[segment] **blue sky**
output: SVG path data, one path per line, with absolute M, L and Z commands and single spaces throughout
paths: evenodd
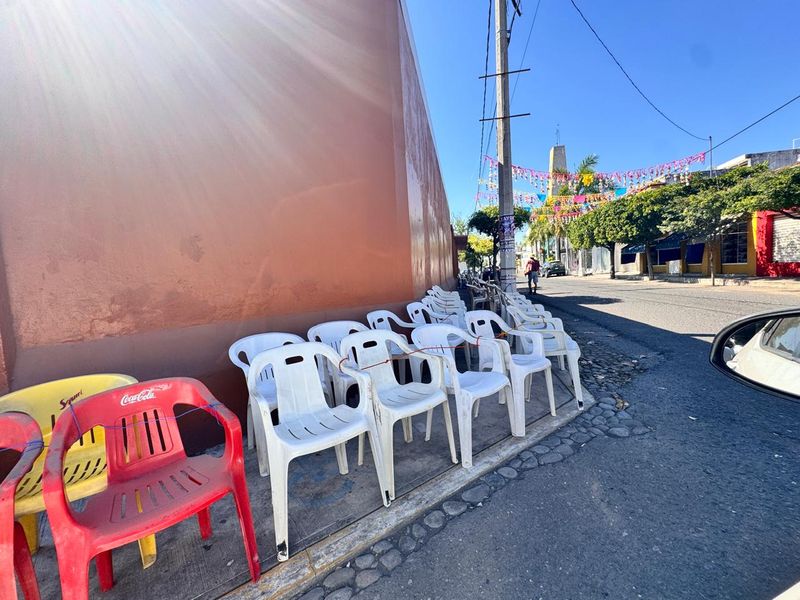
M 800 2 L 796 0 L 769 0 L 755 3 L 743 0 L 704 2 L 684 0 L 575 0 L 579 7 L 643 91 L 669 116 L 691 132 L 720 141 L 800 92 Z M 520 76 L 511 113 L 531 112 L 531 116 L 512 120 L 512 157 L 515 164 L 544 171 L 558 125 L 570 169 L 588 152 L 600 155 L 599 171 L 635 169 L 673 160 L 704 150 L 708 146 L 673 127 L 643 101 L 606 54 L 568 0 L 541 0 L 524 65 L 533 70 Z M 483 84 L 477 77 L 483 73 L 486 44 L 488 0 L 406 0 L 452 214 L 466 216 L 473 211 L 479 162 Z M 800 100 L 713 152 L 715 164 L 746 152 L 791 148 L 793 138 L 800 138 Z M 509 52 L 509 68 L 518 68 L 538 0 L 521 0 L 522 17 L 515 20 Z M 492 111 L 495 95 L 494 80 L 489 80 L 486 111 Z M 494 28 L 492 24 L 489 73 L 494 69 Z M 494 132 L 489 154 L 495 155 Z

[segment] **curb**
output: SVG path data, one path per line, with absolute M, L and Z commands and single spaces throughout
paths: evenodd
M 569 408 L 562 405 L 559 416 L 542 418 L 526 427 L 525 438 L 508 437 L 477 454 L 470 469 L 463 468 L 460 463 L 395 500 L 389 508 L 381 507 L 348 526 L 290 557 L 288 561 L 279 564 L 263 574 L 257 584 L 248 583 L 222 596 L 227 600 L 253 600 L 268 598 L 277 600 L 294 597 L 341 565 L 368 550 L 375 544 L 408 525 L 484 476 L 496 469 L 594 407 L 596 400 L 584 386 L 584 409 L 580 410 L 571 403 Z

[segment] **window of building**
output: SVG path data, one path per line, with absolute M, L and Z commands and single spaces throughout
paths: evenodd
M 733 225 L 723 236 L 722 241 L 722 262 L 726 264 L 743 264 L 748 262 L 747 249 L 747 242 L 748 222 L 744 222 Z
M 705 247 L 705 243 L 697 243 L 695 244 L 688 244 L 686 247 L 686 263 L 694 265 L 698 264 L 702 264 Z

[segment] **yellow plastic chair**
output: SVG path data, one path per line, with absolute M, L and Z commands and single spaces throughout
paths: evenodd
M 133 377 L 117 374 L 96 374 L 57 380 L 22 389 L 0 397 L 0 412 L 16 411 L 28 414 L 39 424 L 45 446 L 49 446 L 52 430 L 58 418 L 66 411 L 71 403 L 101 392 L 138 382 Z M 64 477 L 66 493 L 71 502 L 96 494 L 106 488 L 106 462 L 105 435 L 102 427 L 96 427 L 83 435 L 69 450 L 64 460 Z M 15 499 L 15 517 L 22 525 L 32 553 L 38 550 L 38 513 L 45 511 L 41 483 L 46 451 L 42 451 L 30 471 L 19 483 Z M 155 536 L 151 535 L 138 540 L 143 567 L 147 568 L 155 562 L 157 552 Z

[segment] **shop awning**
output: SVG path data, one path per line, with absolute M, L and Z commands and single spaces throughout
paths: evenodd
M 640 253 L 645 251 L 645 244 L 630 244 L 622 248 L 621 254 L 635 254 Z
M 689 237 L 683 233 L 673 233 L 658 241 L 654 247 L 658 250 L 663 250 L 676 249 L 680 248 L 681 242 Z

